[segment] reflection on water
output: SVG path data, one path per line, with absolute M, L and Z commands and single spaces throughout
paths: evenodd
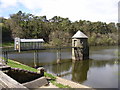
M 86 81 L 85 80 L 83 84 L 97 88 L 117 88 L 118 86 L 118 65 L 116 64 L 110 65 L 106 63 L 107 64 L 103 67 L 91 67 L 89 71 L 88 72 L 88 77 Z
M 62 77 L 63 78 L 86 85 L 96 88 L 114 88 L 118 87 L 118 64 L 113 60 L 110 61 L 106 60 L 108 61 L 104 61 L 88 60 L 90 61 L 85 61 L 69 62 L 61 64 L 52 65 L 48 66 L 45 67 L 47 71 L 48 72 Z
M 40 51 L 39 52 L 39 66 L 43 65 L 47 72 L 52 74 L 57 75 L 63 78 L 74 81 L 75 82 L 82 83 L 82 84 L 90 86 L 96 88 L 117 88 L 118 86 L 118 57 L 117 53 L 118 51 L 117 47 L 91 47 L 90 50 L 90 56 L 91 60 L 80 61 L 74 62 L 71 61 L 71 50 L 62 50 L 61 57 L 62 55 L 62 63 L 64 60 L 64 63 L 56 64 L 56 50 Z M 33 52 L 22 52 L 20 53 L 13 53 L 9 54 L 9 56 L 10 58 L 26 64 L 32 66 L 33 66 Z
M 34 52 L 28 51 L 27 52 L 15 53 L 9 53 L 9 58 L 15 60 L 16 60 L 22 63 L 32 66 L 34 66 L 33 61 L 34 63 Z M 57 50 L 43 50 L 42 52 L 42 50 L 38 52 L 39 59 L 38 57 L 39 61 L 38 60 L 39 64 L 38 62 L 39 65 L 44 64 L 48 64 L 56 62 L 57 56 Z M 62 50 L 61 57 L 61 59 L 71 59 L 71 50 Z
M 78 60 L 77 62 L 73 62 L 72 65 L 72 81 L 79 82 L 81 83 L 85 81 L 86 79 L 87 81 L 87 73 L 89 69 L 89 61 L 79 62 Z
M 105 47 L 99 48 L 101 47 L 96 47 L 94 50 L 92 46 L 90 53 L 91 54 L 90 57 L 91 58 L 95 60 L 109 60 L 118 59 L 118 48 L 116 47 Z

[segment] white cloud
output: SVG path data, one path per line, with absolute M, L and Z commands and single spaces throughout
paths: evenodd
M 117 21 L 117 14 L 118 16 L 117 11 L 118 11 L 117 8 L 117 4 L 119 0 L 20 0 L 21 2 L 22 3 L 28 8 L 32 10 L 34 10 L 38 8 L 41 8 L 42 10 L 41 12 L 37 12 L 34 14 L 39 15 L 45 15 L 49 18 L 53 17 L 54 16 L 68 17 L 73 21 L 81 19 L 89 20 L 94 21 L 102 21 L 106 22 Z
M 33 12 L 35 13 L 32 14 L 39 15 L 45 15 L 49 18 L 52 18 L 54 16 L 69 17 L 68 18 L 73 21 L 82 19 L 83 20 L 97 21 L 110 22 L 117 22 L 118 16 L 118 1 L 120 0 L 3 0 L 1 1 L 5 4 L 3 6 L 5 7 L 9 6 L 16 5 L 16 3 L 20 3 L 24 5 L 25 7 L 29 9 Z M 39 13 L 37 10 L 40 9 Z M 35 12 L 36 10 L 37 12 Z
M 16 6 L 17 2 L 17 0 L 0 0 L 0 7 L 2 8 L 6 8 L 12 6 Z
M 43 0 L 18 0 L 18 2 L 23 4 L 26 8 L 33 10 L 38 8 L 42 8 L 41 5 L 41 3 L 39 3 Z

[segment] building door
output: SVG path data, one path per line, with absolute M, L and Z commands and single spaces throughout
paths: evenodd
M 78 46 L 77 45 L 77 40 L 74 40 L 74 47 Z

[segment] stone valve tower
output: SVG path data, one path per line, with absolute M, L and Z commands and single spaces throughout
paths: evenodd
M 89 58 L 89 51 L 88 38 L 85 34 L 80 31 L 77 31 L 77 33 L 73 35 L 72 40 L 72 48 L 73 46 L 72 51 L 72 59 L 75 60 L 88 60 Z

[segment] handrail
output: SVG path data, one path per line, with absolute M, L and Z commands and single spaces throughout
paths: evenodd
M 21 51 L 29 51 L 42 50 L 50 50 L 59 49 L 57 50 L 61 49 L 65 49 L 74 48 L 78 48 L 76 47 L 42 47 L 38 48 L 34 48 L 36 49 L 28 48 L 21 48 Z M 13 49 L 8 48 L 7 49 L 3 49 L 2 52 L 7 52 L 5 51 L 10 52 L 17 52 L 19 50 L 15 50 L 12 48 Z M 81 47 L 81 49 L 82 49 L 82 48 Z

